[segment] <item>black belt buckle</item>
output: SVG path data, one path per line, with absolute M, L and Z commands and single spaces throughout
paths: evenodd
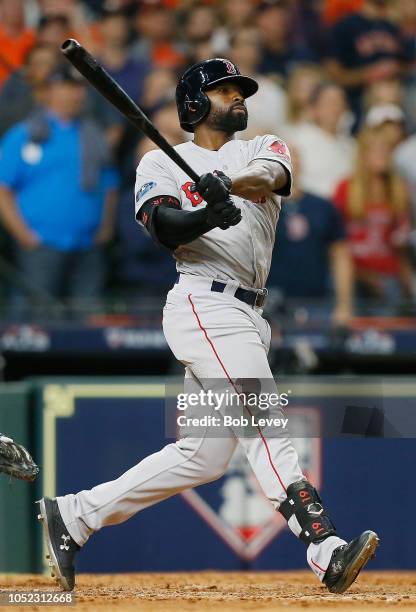
M 268 294 L 268 289 L 264 288 L 257 291 L 255 301 L 253 306 L 261 308 L 264 304 L 266 300 L 266 298 Z

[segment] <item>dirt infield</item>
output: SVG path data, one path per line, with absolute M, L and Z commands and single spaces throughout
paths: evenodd
M 416 610 L 416 572 L 363 572 L 356 583 L 343 595 L 332 595 L 321 586 L 310 572 L 257 572 L 209 572 L 192 573 L 90 575 L 82 574 L 77 577 L 76 602 L 76 611 L 115 610 L 148 612 L 171 611 L 215 611 L 222 612 L 246 610 L 261 612 L 287 610 L 293 612 L 322 609 L 355 610 L 368 609 L 376 610 L 402 607 Z M 21 590 L 48 589 L 55 584 L 53 580 L 43 576 L 27 575 L 0 575 L 0 588 Z M 64 606 L 13 607 L 13 610 L 63 610 Z

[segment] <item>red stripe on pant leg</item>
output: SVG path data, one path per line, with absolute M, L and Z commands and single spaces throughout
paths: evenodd
M 312 564 L 316 567 L 321 571 L 324 573 L 326 573 L 327 570 L 322 568 L 316 563 L 314 562 L 312 558 L 311 559 Z
M 197 321 L 199 327 L 203 333 L 207 341 L 211 347 L 215 355 L 229 382 L 232 386 L 237 394 L 238 392 L 222 361 L 217 352 L 215 347 L 213 343 L 209 337 L 206 330 L 203 326 L 196 311 L 194 304 L 191 298 L 192 294 L 188 294 L 188 299 L 191 305 L 192 309 Z M 263 435 L 261 430 L 258 424 L 256 427 L 259 432 L 261 438 L 265 447 L 269 462 L 274 472 L 277 477 L 282 488 L 287 494 L 287 489 L 283 483 L 279 474 L 272 460 L 271 454 L 266 440 Z M 249 413 L 251 417 L 252 414 L 247 406 L 244 406 Z

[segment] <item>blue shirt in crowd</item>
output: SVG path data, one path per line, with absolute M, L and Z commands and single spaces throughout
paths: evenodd
M 129 57 L 119 69 L 115 69 L 110 67 L 105 67 L 107 71 L 137 104 L 140 102 L 143 94 L 144 86 L 144 82 L 149 73 L 149 66 L 148 62 L 130 57 Z
M 342 218 L 332 202 L 310 194 L 305 193 L 299 200 L 284 202 L 277 227 L 275 251 L 268 281 L 268 286 L 279 287 L 287 297 L 305 297 L 316 298 L 323 297 L 328 294 L 329 284 L 329 247 L 336 241 L 344 240 L 346 236 Z
M 48 113 L 49 136 L 47 140 L 39 144 L 30 141 L 28 124 L 24 122 L 17 124 L 6 133 L 1 143 L 0 172 L 0 183 L 13 191 L 20 213 L 27 224 L 40 238 L 43 244 L 62 251 L 86 249 L 92 246 L 94 235 L 101 221 L 106 193 L 109 189 L 116 188 L 118 183 L 117 173 L 111 168 L 102 168 L 97 185 L 92 191 L 86 191 L 82 185 L 82 160 L 79 121 L 64 122 Z
M 371 19 L 362 14 L 354 13 L 337 22 L 332 29 L 330 35 L 329 56 L 339 61 L 342 65 L 352 69 L 369 65 L 381 60 L 400 60 L 404 58 L 404 51 L 399 29 L 388 20 L 380 19 Z
M 339 62 L 343 66 L 352 69 L 368 66 L 382 60 L 392 60 L 399 61 L 405 59 L 405 48 L 398 28 L 388 20 L 380 19 L 371 19 L 360 13 L 354 13 L 340 20 L 330 31 L 328 55 Z M 362 112 L 361 97 L 363 90 L 363 86 L 353 86 L 347 88 L 351 108 L 356 115 L 356 129 L 360 121 Z

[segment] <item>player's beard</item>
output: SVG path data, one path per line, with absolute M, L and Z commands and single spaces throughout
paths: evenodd
M 206 121 L 207 122 L 207 126 L 216 131 L 222 131 L 228 134 L 232 134 L 236 132 L 245 130 L 247 126 L 248 116 L 247 112 L 236 111 L 230 108 L 226 110 L 217 108 L 215 109 L 211 108 Z

